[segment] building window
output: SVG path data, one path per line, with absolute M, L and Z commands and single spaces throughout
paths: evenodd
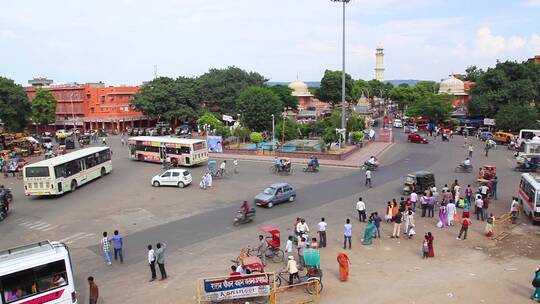
M 105 96 L 100 96 L 100 102 L 103 102 L 101 103 L 105 102 Z
M 95 110 L 92 106 L 90 109 L 91 114 L 92 112 L 93 114 Z

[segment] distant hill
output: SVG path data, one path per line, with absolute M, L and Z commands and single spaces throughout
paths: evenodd
M 394 86 L 398 86 L 401 84 L 415 85 L 418 82 L 422 80 L 410 79 L 397 79 L 395 80 L 386 80 L 383 82 L 390 83 Z M 319 87 L 320 85 L 320 81 L 303 81 L 310 87 Z M 273 82 L 271 81 L 266 83 L 270 86 L 280 85 L 284 85 L 286 86 L 290 83 L 288 82 Z

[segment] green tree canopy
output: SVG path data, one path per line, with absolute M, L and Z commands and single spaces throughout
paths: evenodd
M 196 117 L 199 103 L 200 103 L 200 88 L 196 80 L 192 78 L 179 77 L 176 80 L 168 77 L 160 77 L 151 81 L 143 86 L 139 93 L 136 94 L 132 102 L 135 107 L 151 117 L 162 119 L 176 123 L 177 120 L 184 120 Z
M 298 98 L 292 95 L 292 88 L 291 90 L 288 86 L 282 85 L 277 85 L 269 87 L 278 97 L 280 99 L 285 110 L 297 110 L 298 104 Z
M 540 65 L 526 62 L 522 63 L 507 61 L 505 62 L 498 62 L 494 68 L 490 68 L 479 76 L 476 83 L 471 88 L 471 99 L 469 103 L 469 111 L 473 116 L 488 117 L 494 117 L 504 105 L 521 106 L 531 105 L 534 102 L 536 106 L 536 110 L 540 109 L 540 69 Z
M 4 77 L 0 77 L 0 119 L 5 125 L 6 130 L 18 132 L 19 131 L 23 131 L 27 125 L 31 112 L 31 105 L 23 88 L 12 80 Z
M 223 124 L 214 114 L 209 112 L 205 112 L 202 116 L 197 119 L 197 124 L 202 125 L 206 125 L 210 126 L 211 129 L 217 129 L 223 126 Z
M 321 80 L 320 87 L 316 96 L 320 100 L 330 104 L 333 107 L 340 104 L 342 99 L 342 71 L 337 71 L 325 70 L 323 78 Z M 345 83 L 346 91 L 346 99 L 349 103 L 352 99 L 351 94 L 352 93 L 353 83 L 352 77 L 348 74 L 345 75 L 346 79 Z
M 255 143 L 256 145 L 256 146 L 263 141 L 263 137 L 261 133 L 257 132 L 253 132 L 250 134 L 250 138 L 251 142 Z
M 283 139 L 286 141 L 294 139 L 296 139 L 299 137 L 298 130 L 299 126 L 297 122 L 295 120 L 289 119 L 285 119 L 275 124 L 275 136 L 278 141 L 280 141 Z
M 283 108 L 281 101 L 277 95 L 270 89 L 266 87 L 251 86 L 242 92 L 238 100 L 238 109 L 241 114 L 241 121 L 249 128 L 256 131 L 266 131 L 271 129 L 272 119 L 272 113 L 276 119 L 279 118 Z
M 499 111 L 495 117 L 496 123 L 497 128 L 504 129 L 502 130 L 518 131 L 522 129 L 538 129 L 538 121 L 537 123 L 538 115 L 536 109 L 528 105 L 503 105 L 499 110 Z
M 452 99 L 452 96 L 447 94 L 437 94 L 429 93 L 427 94 L 421 95 L 421 97 L 410 104 L 407 109 L 407 115 L 415 117 L 422 117 L 431 119 L 436 122 L 441 122 L 445 121 L 449 119 L 453 108 L 451 103 Z
M 38 88 L 36 89 L 36 94 L 31 103 L 32 121 L 37 124 L 44 125 L 50 124 L 55 122 L 56 118 L 56 110 L 57 102 L 53 95 L 48 91 Z
M 474 65 L 469 67 L 465 69 L 466 75 L 464 79 L 464 80 L 476 82 L 484 73 L 484 71 L 480 68 L 478 68 L 478 67 Z
M 202 101 L 206 104 L 207 109 L 213 112 L 217 112 L 222 114 L 237 115 L 237 102 L 240 95 L 245 89 L 251 86 L 263 86 L 267 79 L 255 72 L 247 72 L 237 67 L 232 66 L 225 69 L 211 69 L 206 73 L 202 75 L 198 78 L 201 88 Z

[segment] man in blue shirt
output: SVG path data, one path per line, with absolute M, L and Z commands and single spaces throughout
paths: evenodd
M 120 261 L 123 265 L 123 255 L 122 251 L 123 243 L 123 237 L 120 235 L 119 234 L 118 230 L 114 230 L 114 235 L 111 239 L 113 246 L 114 252 L 114 256 L 115 262 L 117 259 L 119 254 Z

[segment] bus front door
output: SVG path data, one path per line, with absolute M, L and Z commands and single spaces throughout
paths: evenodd
M 165 158 L 166 160 L 166 148 L 162 146 L 161 148 L 160 146 L 160 158 L 162 162 Z
M 79 160 L 80 172 L 81 179 L 81 183 L 79 184 L 82 184 L 86 181 L 87 177 L 87 170 L 84 159 L 80 159 L 82 160 Z

